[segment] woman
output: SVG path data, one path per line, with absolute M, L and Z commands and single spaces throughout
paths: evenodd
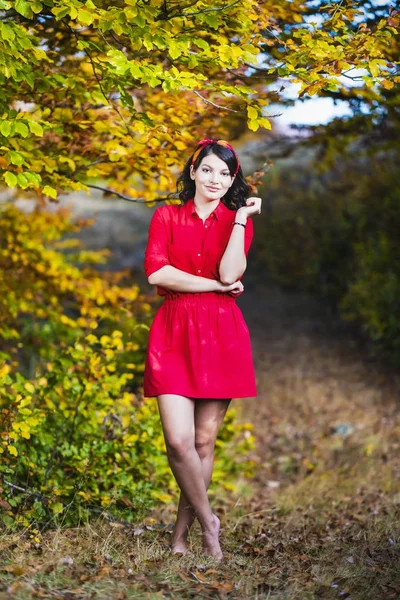
M 244 290 L 241 279 L 247 264 L 247 256 L 253 236 L 252 216 L 261 213 L 261 198 L 253 197 L 246 200 L 249 190 L 236 153 L 228 141 L 207 139 L 198 141 L 198 148 L 188 160 L 178 181 L 178 190 L 182 204 L 160 206 L 155 210 L 150 224 L 144 266 L 149 283 L 157 286 L 158 294 L 165 298 L 150 327 L 144 377 L 144 396 L 157 398 L 169 463 L 181 491 L 172 541 L 172 553 L 186 553 L 188 532 L 196 516 L 202 528 L 202 547 L 204 554 L 223 560 L 219 540 L 220 521 L 212 511 L 207 494 L 212 475 L 215 441 L 231 399 L 257 395 L 249 331 L 235 299 Z

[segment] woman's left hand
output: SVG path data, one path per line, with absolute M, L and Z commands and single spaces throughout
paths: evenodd
M 251 197 L 246 200 L 246 206 L 240 207 L 237 212 L 244 214 L 247 218 L 261 213 L 261 207 L 262 199 L 259 197 Z

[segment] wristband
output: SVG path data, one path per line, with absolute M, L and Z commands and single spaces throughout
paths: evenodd
M 232 223 L 233 225 L 237 224 L 243 226 L 245 229 L 246 225 L 245 224 L 238 222 L 234 222 Z

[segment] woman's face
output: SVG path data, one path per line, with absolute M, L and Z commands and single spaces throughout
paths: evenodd
M 195 183 L 196 189 L 196 195 L 200 194 L 206 198 L 215 200 L 223 197 L 227 192 L 235 179 L 230 174 L 229 168 L 226 163 L 214 154 L 210 154 L 203 158 L 198 168 L 195 171 L 192 165 L 190 168 L 190 174 Z

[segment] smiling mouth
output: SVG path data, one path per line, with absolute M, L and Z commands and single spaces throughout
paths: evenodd
M 206 186 L 207 188 L 213 191 L 220 191 L 218 190 L 220 189 L 216 188 L 210 186 Z

